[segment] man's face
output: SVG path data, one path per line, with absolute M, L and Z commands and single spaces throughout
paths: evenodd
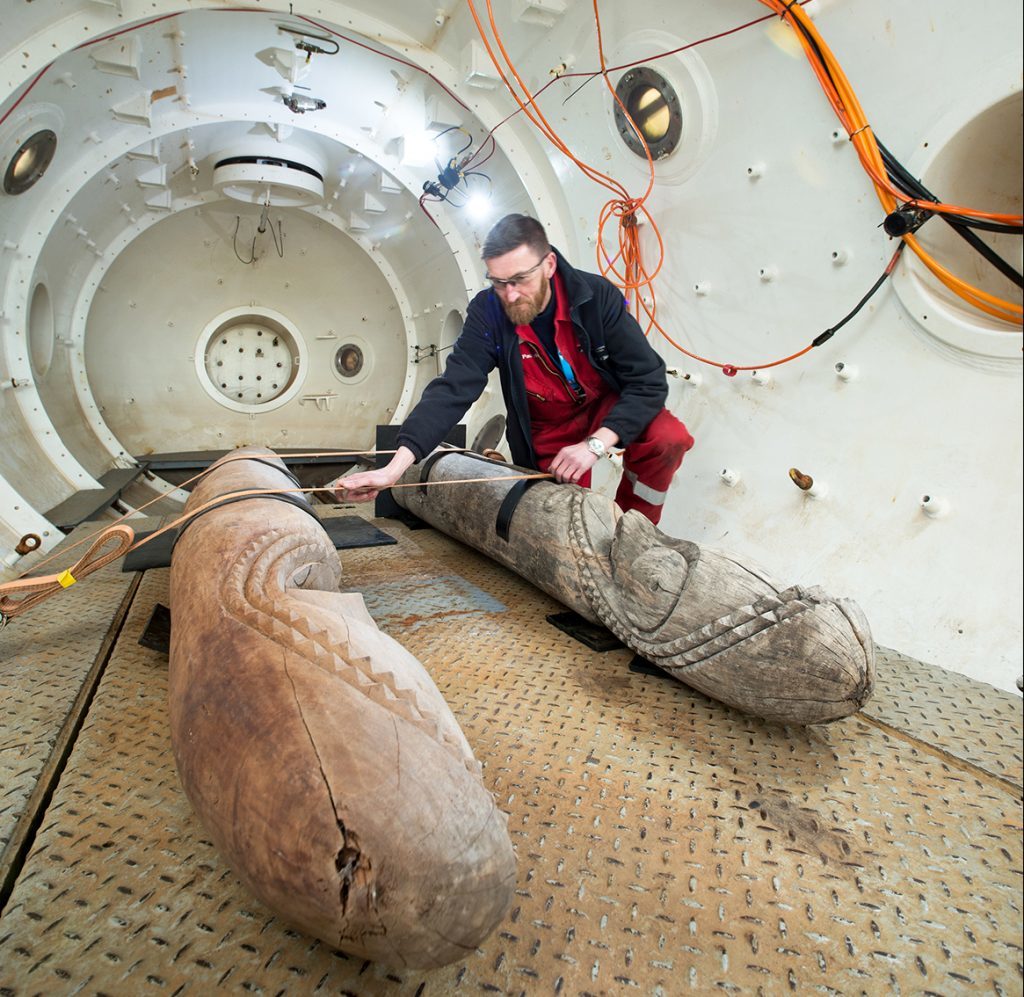
M 554 253 L 550 253 L 538 259 L 536 251 L 524 245 L 500 256 L 486 260 L 487 273 L 509 319 L 516 325 L 528 325 L 544 310 L 550 299 L 550 280 L 556 265 Z

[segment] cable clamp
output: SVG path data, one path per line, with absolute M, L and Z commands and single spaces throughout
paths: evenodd
M 887 215 L 882 223 L 883 230 L 891 237 L 899 238 L 915 232 L 932 216 L 932 212 L 926 211 L 908 203 L 904 205 Z
M 866 124 L 855 130 L 849 134 L 849 140 L 852 141 L 855 137 L 857 135 L 866 130 L 871 130 L 871 124 Z

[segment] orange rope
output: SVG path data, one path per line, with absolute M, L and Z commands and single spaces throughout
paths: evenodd
M 116 525 L 101 531 L 89 549 L 71 568 L 57 574 L 33 577 L 24 577 L 11 582 L 0 584 L 0 626 L 34 606 L 129 552 L 134 536 L 134 530 L 123 525 Z M 112 540 L 115 546 L 105 552 L 103 550 Z
M 323 490 L 326 486 L 312 486 L 271 489 L 246 489 L 221 494 L 205 502 L 136 542 L 126 553 L 136 550 L 157 537 L 174 529 L 227 500 L 262 497 L 283 494 L 295 494 L 310 493 Z M 518 474 L 455 480 L 400 483 L 390 486 L 388 490 L 454 484 L 477 483 L 489 481 L 536 479 L 553 477 L 548 472 L 534 474 Z M 338 482 L 337 486 L 346 491 L 342 482 Z M 453 448 L 450 452 L 457 453 L 464 451 Z M 0 584 L 0 593 L 4 592 L 4 585 Z M 237 456 L 235 459 L 246 459 L 246 456 Z

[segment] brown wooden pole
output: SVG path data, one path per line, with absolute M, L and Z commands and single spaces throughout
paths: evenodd
M 194 809 L 227 863 L 254 894 L 283 918 L 344 951 L 395 966 L 433 967 L 464 958 L 494 929 L 511 902 L 516 869 L 506 821 L 481 779 L 480 768 L 446 703 L 420 663 L 374 625 L 359 594 L 342 594 L 338 554 L 314 516 L 274 497 L 252 497 L 203 512 L 180 533 L 171 565 L 170 715 L 172 742 L 181 780 Z M 197 507 L 227 492 L 288 487 L 283 465 L 265 451 L 255 452 L 276 466 L 236 459 L 215 468 L 196 486 L 187 506 Z
M 400 488 L 394 492 L 396 502 L 434 526 L 497 560 L 591 621 L 602 623 L 634 651 L 694 688 L 744 712 L 778 722 L 806 724 L 826 722 L 854 713 L 872 696 L 876 656 L 867 621 L 855 602 L 830 596 L 818 587 L 782 586 L 764 572 L 723 553 L 666 535 L 637 512 L 622 513 L 611 500 L 583 488 L 541 480 L 523 493 L 508 524 L 507 539 L 497 529 L 500 508 L 517 483 L 499 479 L 509 474 L 509 467 L 454 452 L 435 460 L 428 468 L 430 482 L 453 481 L 452 488 Z M 400 482 L 411 485 L 422 473 L 421 464 L 411 467 Z M 453 484 L 458 480 L 484 476 L 497 479 L 489 483 Z

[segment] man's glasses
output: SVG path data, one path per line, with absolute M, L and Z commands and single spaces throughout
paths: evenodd
M 488 274 L 486 277 L 487 281 L 497 290 L 501 290 L 507 288 L 514 288 L 527 282 L 532 274 L 545 262 L 546 256 L 536 264 L 530 268 L 518 274 L 506 279 L 494 277 Z

